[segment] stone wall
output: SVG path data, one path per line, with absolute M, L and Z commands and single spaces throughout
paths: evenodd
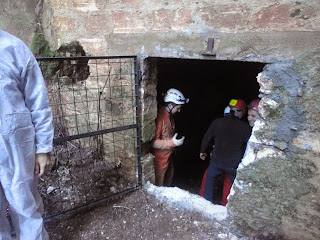
M 253 61 L 267 63 L 266 68 L 257 79 L 261 87 L 261 113 L 265 121 L 263 126 L 255 133 L 262 143 L 256 157 L 257 161 L 245 168 L 240 170 L 237 179 L 240 185 L 234 187 L 235 194 L 231 196 L 229 206 L 232 231 L 242 236 L 277 237 L 292 239 L 320 239 L 319 174 L 319 101 L 320 15 L 320 4 L 318 0 L 299 1 L 293 0 L 203 0 L 199 1 L 183 0 L 164 1 L 146 0 L 113 0 L 109 1 L 97 0 L 45 0 L 42 7 L 42 28 L 45 36 L 54 50 L 63 44 L 78 40 L 88 55 L 136 55 L 140 56 L 141 76 L 140 92 L 143 141 L 143 164 L 149 169 L 152 159 L 147 150 L 148 141 L 152 139 L 156 114 L 156 80 L 149 57 L 167 57 L 197 59 Z M 203 56 L 209 38 L 215 38 L 215 57 Z
M 278 62 L 272 64 L 268 64 L 265 69 L 258 77 L 262 99 L 259 110 L 264 120 L 260 127 L 254 133 L 259 141 L 259 145 L 254 151 L 250 152 L 253 163 L 246 167 L 239 170 L 236 183 L 233 187 L 234 192 L 230 198 L 229 210 L 235 226 L 239 226 L 237 230 L 241 229 L 242 234 L 262 237 L 298 239 L 316 239 L 320 230 L 316 227 L 319 223 L 319 206 L 317 200 L 320 196 L 318 191 L 320 183 L 317 183 L 319 166 L 314 159 L 317 151 L 308 151 L 317 146 L 317 141 L 306 138 L 304 134 L 306 128 L 308 107 L 301 105 L 304 100 L 304 93 L 307 89 L 307 79 L 296 74 L 293 62 Z M 303 138 L 304 142 L 297 143 Z
M 26 0 L 24 1 L 1 1 L 0 6 L 0 13 L 1 11 L 0 20 L 0 29 L 8 32 L 16 36 L 21 39 L 29 46 L 31 45 L 32 39 L 37 28 L 37 17 L 39 13 L 42 0 Z

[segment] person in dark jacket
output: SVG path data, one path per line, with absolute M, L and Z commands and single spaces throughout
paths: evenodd
M 204 197 L 209 201 L 213 202 L 213 191 L 216 177 L 221 174 L 227 174 L 230 180 L 230 185 L 224 188 L 224 192 L 229 192 L 236 176 L 237 168 L 243 156 L 247 142 L 251 134 L 251 129 L 248 124 L 240 120 L 246 111 L 246 105 L 244 101 L 240 99 L 232 99 L 229 104 L 230 110 L 230 115 L 222 118 L 219 118 L 213 121 L 205 134 L 201 144 L 200 157 L 203 161 L 206 156 L 206 152 L 213 139 L 214 143 L 214 147 L 211 153 L 211 160 L 208 169 L 206 179 Z
M 207 168 L 203 176 L 201 187 L 199 193 L 200 196 L 204 197 L 205 185 L 207 172 L 208 170 L 208 168 Z M 226 116 L 230 115 L 230 109 L 229 104 L 224 110 L 224 116 Z M 230 181 L 227 175 L 225 175 L 224 178 L 224 184 L 226 187 Z M 222 204 L 223 206 L 223 203 Z

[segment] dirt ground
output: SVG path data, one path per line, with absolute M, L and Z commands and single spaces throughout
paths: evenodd
M 46 227 L 52 240 L 69 239 L 67 240 L 94 239 L 131 240 L 135 239 L 154 240 L 203 240 L 226 239 L 233 239 L 228 236 L 228 231 L 224 224 L 207 218 L 198 213 L 188 211 L 160 201 L 143 189 L 142 189 L 126 195 L 118 200 L 113 200 L 103 205 L 91 210 L 72 216 L 66 217 L 62 220 L 56 219 L 46 223 Z

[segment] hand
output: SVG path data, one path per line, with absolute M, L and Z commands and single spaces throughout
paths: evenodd
M 50 162 L 51 158 L 50 153 L 38 153 L 40 154 L 36 154 L 35 159 L 35 173 L 39 178 L 45 174 L 49 168 L 50 164 Z
M 206 153 L 200 153 L 200 157 L 202 160 L 206 160 L 205 159 L 207 155 Z
M 175 134 L 172 139 L 172 140 L 176 147 L 177 146 L 181 146 L 183 143 L 185 138 L 184 135 L 181 139 L 177 139 L 177 137 L 178 133 L 175 133 Z

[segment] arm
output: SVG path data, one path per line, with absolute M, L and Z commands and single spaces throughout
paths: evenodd
M 47 92 L 43 77 L 40 69 L 36 60 L 30 52 L 31 55 L 27 67 L 26 71 L 24 76 L 21 76 L 22 81 L 21 82 L 23 93 L 25 99 L 25 103 L 31 114 L 31 118 L 34 125 L 35 133 L 35 138 L 36 154 L 43 153 L 48 153 L 52 151 L 53 132 L 52 117 L 51 108 L 50 110 Z
M 200 156 L 200 157 L 203 161 L 207 154 L 205 152 L 207 151 L 207 147 L 208 149 L 210 143 L 214 137 L 215 121 L 213 121 L 208 129 L 205 134 L 203 138 L 201 143 Z
M 51 110 L 49 104 L 46 87 L 44 81 L 41 71 L 36 60 L 30 51 L 30 56 L 26 70 L 21 77 L 21 87 L 23 90 L 23 94 L 25 99 L 25 103 L 31 114 L 31 118 L 34 125 L 35 133 L 35 144 L 36 148 L 35 165 L 35 173 L 39 177 L 43 176 L 49 168 L 50 164 L 50 153 L 52 150 L 53 133 L 52 116 Z

